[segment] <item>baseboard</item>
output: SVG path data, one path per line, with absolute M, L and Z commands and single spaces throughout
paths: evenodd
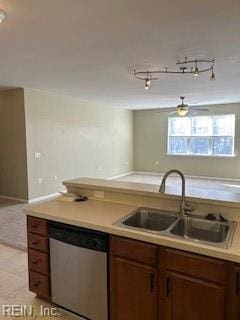
M 58 192 L 56 193 L 55 193 L 47 195 L 40 197 L 27 200 L 25 199 L 18 198 L 12 197 L 1 195 L 0 194 L 0 199 L 9 200 L 22 203 L 27 203 L 31 204 L 37 202 L 44 201 L 42 200 L 47 200 L 53 198 L 54 198 L 60 195 L 60 193 Z
M 35 198 L 28 200 L 28 203 L 31 204 L 37 202 L 44 201 L 42 200 L 47 200 L 53 198 L 54 198 L 60 195 L 60 193 L 58 192 L 56 193 L 55 193 L 47 195 L 41 197 Z
M 160 176 L 164 175 L 164 173 L 156 172 L 141 171 L 134 171 L 131 173 L 135 174 L 150 175 L 160 175 Z
M 1 199 L 15 201 L 15 202 L 28 203 L 28 200 L 26 199 L 19 198 L 7 196 L 3 195 L 0 195 L 0 197 Z
M 134 171 L 130 171 L 128 172 L 114 176 L 107 178 L 105 179 L 109 180 L 112 180 L 126 176 L 131 174 L 136 173 Z

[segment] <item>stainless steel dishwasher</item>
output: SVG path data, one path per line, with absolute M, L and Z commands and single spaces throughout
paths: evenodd
M 93 320 L 108 320 L 108 278 L 107 274 L 108 256 L 108 235 L 100 232 L 77 227 L 55 222 L 49 222 L 50 244 L 51 285 L 52 295 L 52 301 L 58 305 L 63 307 L 77 314 L 83 318 Z

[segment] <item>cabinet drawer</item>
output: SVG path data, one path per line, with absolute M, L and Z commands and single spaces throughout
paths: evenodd
M 216 259 L 199 255 L 176 250 L 172 249 L 165 249 L 166 268 L 169 270 L 206 280 L 217 282 L 224 284 L 226 281 L 226 262 L 221 260 Z
M 48 252 L 49 248 L 49 244 L 48 237 L 46 237 L 38 235 L 32 233 L 28 233 L 28 247 L 34 249 L 40 250 L 41 251 Z
M 48 229 L 47 220 L 42 219 L 29 216 L 28 217 L 28 232 L 34 233 L 47 236 L 48 234 Z
M 41 252 L 31 249 L 28 250 L 29 269 L 35 271 L 40 272 L 45 274 L 49 274 L 49 258 L 48 253 L 45 253 Z
M 139 241 L 129 239 L 120 237 L 111 237 L 110 244 L 110 250 L 112 255 L 116 255 L 117 256 L 126 258 L 139 262 L 145 263 L 151 265 L 156 265 L 157 263 L 157 246 Z
M 29 276 L 29 290 L 37 294 L 41 297 L 44 297 L 49 298 L 50 296 L 50 284 L 49 277 L 45 275 L 43 275 L 33 271 L 30 271 Z

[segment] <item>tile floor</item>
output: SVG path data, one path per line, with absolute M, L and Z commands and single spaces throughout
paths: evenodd
M 69 320 L 75 320 L 80 318 L 78 318 L 63 311 L 64 310 L 59 310 L 60 316 L 54 316 L 50 317 L 42 316 L 40 312 L 41 304 L 47 307 L 51 307 L 51 305 L 39 299 L 32 293 L 28 291 L 28 283 L 27 260 L 27 253 L 23 251 L 6 246 L 7 245 L 0 244 L 0 319 L 11 319 L 15 318 L 20 319 L 38 319 L 46 320 L 44 319 Z M 25 316 L 21 317 L 13 316 L 3 316 L 3 305 L 16 305 L 29 306 L 31 305 L 34 311 L 34 316 L 29 317 Z

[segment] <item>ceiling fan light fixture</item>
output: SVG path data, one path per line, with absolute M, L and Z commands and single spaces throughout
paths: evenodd
M 6 13 L 5 15 L 4 11 L 0 10 L 0 23 L 2 23 L 6 17 Z
M 183 107 L 179 107 L 177 111 L 177 114 L 182 117 L 186 116 L 189 110 L 187 109 L 189 108 Z

